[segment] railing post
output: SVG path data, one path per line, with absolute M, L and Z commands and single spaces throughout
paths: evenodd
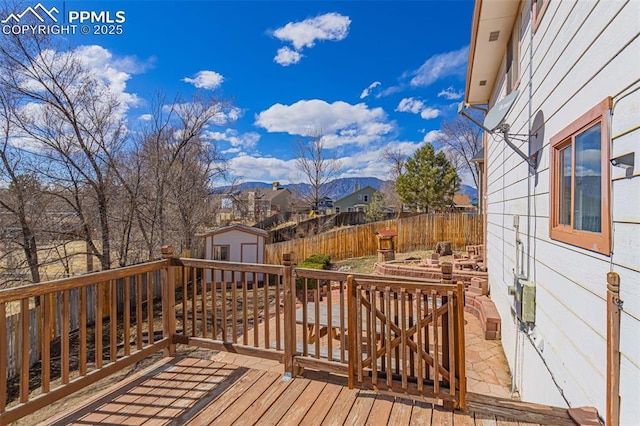
M 292 276 L 291 253 L 283 253 L 283 272 L 282 272 L 284 292 L 284 371 L 292 376 L 296 375 L 299 371 L 294 371 L 293 359 L 296 349 L 296 334 L 295 311 L 295 292 L 293 289 L 294 280 Z
M 459 391 L 458 396 L 458 408 L 463 410 L 466 406 L 466 388 L 465 345 L 464 312 L 464 283 L 458 280 L 456 294 L 457 301 L 456 302 L 456 319 L 455 326 L 456 330 L 455 343 L 457 352 L 456 355 L 458 374 Z
M 353 275 L 348 275 L 347 280 L 347 299 L 348 303 L 347 308 L 348 323 L 347 327 L 348 333 L 348 385 L 349 389 L 353 389 L 355 385 L 356 353 L 356 340 L 359 336 L 356 336 L 356 303 L 360 303 L 357 299 L 353 281 Z
M 175 288 L 175 281 L 176 273 L 175 266 L 173 266 L 174 246 L 163 246 L 161 249 L 163 259 L 166 259 L 166 265 L 162 272 L 162 298 L 163 320 L 163 333 L 164 337 L 169 339 L 169 346 L 164 349 L 164 356 L 174 356 L 176 347 L 174 340 L 176 332 Z
M 449 336 L 449 329 L 444 325 L 448 323 L 449 317 L 448 312 L 445 312 L 442 317 L 442 325 L 443 323 L 442 332 L 442 364 L 444 368 L 448 370 L 450 369 L 449 360 L 449 340 L 454 338 L 453 336 Z M 442 284 L 449 285 L 453 284 L 452 278 L 453 266 L 451 262 L 444 262 L 441 267 L 442 273 Z M 448 301 L 448 296 L 441 296 L 442 306 L 446 305 Z M 455 386 L 455 384 L 449 383 L 449 386 Z
M 607 386 L 606 425 L 619 426 L 620 406 L 619 386 L 620 370 L 620 309 L 621 303 L 619 295 L 620 289 L 620 276 L 615 272 L 609 272 L 607 275 L 607 381 Z

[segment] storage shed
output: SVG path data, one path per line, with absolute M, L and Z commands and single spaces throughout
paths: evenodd
M 202 236 L 205 240 L 204 259 L 211 260 L 250 263 L 256 263 L 260 264 L 264 262 L 264 256 L 266 240 L 268 232 L 264 230 L 240 224 L 235 224 L 205 232 Z M 216 282 L 220 282 L 220 272 L 216 272 Z M 206 278 L 209 283 L 211 277 L 208 271 Z M 231 280 L 230 273 L 226 280 Z M 263 278 L 258 277 L 258 282 Z

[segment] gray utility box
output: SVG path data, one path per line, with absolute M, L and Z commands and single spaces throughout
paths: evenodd
M 535 323 L 535 284 L 522 278 L 514 277 L 514 285 L 509 287 L 509 294 L 513 295 L 514 299 L 513 307 L 517 317 L 521 322 L 530 323 Z

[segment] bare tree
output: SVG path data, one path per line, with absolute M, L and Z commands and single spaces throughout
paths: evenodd
M 177 221 L 180 225 L 179 238 L 182 250 L 190 249 L 192 245 L 193 231 L 199 226 L 211 221 L 212 210 L 209 201 L 213 181 L 224 177 L 228 166 L 226 161 L 213 141 L 207 140 L 205 136 L 207 125 L 224 121 L 226 104 L 213 97 L 195 97 L 186 103 L 178 97 L 171 102 L 165 102 L 165 98 L 159 94 L 153 108 L 152 119 L 136 141 L 136 155 L 139 163 L 138 170 L 142 170 L 140 195 L 137 200 L 136 214 L 138 225 L 150 257 L 157 252 L 160 246 L 166 244 L 169 238 L 167 234 L 172 227 L 171 222 Z
M 405 167 L 407 156 L 399 149 L 394 150 L 392 147 L 388 146 L 383 150 L 382 157 L 383 161 L 389 166 L 389 176 L 392 182 L 385 182 L 382 186 L 381 191 L 386 205 L 394 207 L 399 215 L 404 210 L 404 206 L 401 199 L 396 190 L 396 181 L 405 171 Z
M 460 175 L 469 174 L 472 178 L 475 186 L 478 187 L 478 172 L 475 166 L 470 160 L 482 147 L 482 130 L 468 119 L 459 115 L 453 120 L 443 122 L 441 128 L 442 135 L 436 142 L 445 147 L 445 151 L 451 163 Z M 479 111 L 473 114 L 480 114 Z M 477 118 L 481 121 L 481 117 Z
M 30 170 L 30 156 L 15 145 L 14 140 L 17 136 L 13 122 L 16 106 L 16 99 L 12 95 L 11 91 L 0 85 L 0 180 L 7 182 L 9 187 L 0 191 L 0 207 L 12 218 L 2 224 L 5 231 L 5 242 L 14 241 L 21 250 L 31 276 L 31 282 L 40 282 L 40 276 L 36 232 L 37 220 L 42 217 L 43 207 L 43 199 L 40 184 Z M 4 254 L 11 252 L 10 245 L 5 243 Z M 11 228 L 16 228 L 15 239 L 12 235 Z M 15 222 L 15 227 L 10 225 Z
M 404 173 L 407 156 L 399 149 L 395 150 L 392 147 L 388 146 L 383 150 L 382 157 L 383 161 L 388 165 L 389 169 L 389 175 L 391 179 L 395 182 L 398 177 Z
M 113 174 L 105 151 L 113 153 L 121 149 L 126 135 L 122 114 L 122 106 L 106 84 L 92 73 L 72 52 L 60 52 L 36 36 L 30 37 L 13 35 L 7 37 L 0 46 L 0 54 L 2 58 L 2 84 L 17 94 L 28 108 L 22 108 L 16 116 L 20 128 L 35 145 L 39 153 L 50 166 L 46 179 L 64 184 L 66 191 L 58 193 L 75 213 L 82 227 L 82 234 L 88 247 L 99 258 L 102 269 L 109 269 L 111 265 L 111 242 L 109 218 L 109 198 Z
M 0 193 L 0 211 L 22 230 L 22 245 L 34 280 L 38 273 L 37 229 L 30 211 L 45 191 L 51 196 L 58 212 L 65 215 L 65 220 L 42 235 L 65 242 L 81 239 L 86 243 L 88 259 L 98 258 L 102 269 L 110 269 L 114 255 L 120 265 L 155 257 L 163 244 L 179 244 L 180 249 L 192 249 L 196 231 L 212 223 L 213 208 L 210 202 L 213 182 L 224 177 L 228 165 L 214 142 L 206 138 L 208 126 L 228 124 L 228 104 L 211 97 L 198 95 L 186 100 L 176 98 L 168 102 L 161 96 L 156 100 L 151 121 L 140 133 L 130 133 L 125 120 L 126 106 L 111 86 L 107 78 L 103 78 L 73 51 L 60 49 L 45 35 L 11 35 L 0 38 L 0 87 L 2 91 L 2 139 L 0 143 L 0 179 L 11 186 Z M 27 169 L 28 158 L 35 158 L 41 166 Z M 56 252 L 65 257 L 73 255 L 63 247 Z M 28 145 L 28 150 L 20 149 L 15 141 Z M 7 239 L 3 237 L 0 246 L 7 247 Z M 32 186 L 33 181 L 41 183 L 39 187 Z
M 319 132 L 312 132 L 308 137 L 298 139 L 293 147 L 294 156 L 298 169 L 302 175 L 302 180 L 309 185 L 307 190 L 297 190 L 305 203 L 309 205 L 310 209 L 315 211 L 318 207 L 320 200 L 328 195 L 332 189 L 328 187 L 327 183 L 337 177 L 342 170 L 342 163 L 337 159 L 330 156 L 325 146 L 324 139 Z

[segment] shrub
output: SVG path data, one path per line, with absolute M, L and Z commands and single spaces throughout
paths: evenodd
M 330 257 L 330 255 L 326 254 L 315 254 L 310 256 L 303 262 L 301 263 L 308 264 L 318 264 L 324 266 L 321 268 L 312 268 L 315 269 L 322 269 L 327 270 L 331 268 Z
M 310 256 L 298 265 L 296 265 L 300 268 L 314 269 L 321 270 L 330 270 L 331 268 L 330 255 L 324 254 L 315 254 Z M 317 284 L 317 279 L 307 279 L 307 289 L 312 289 L 316 288 Z M 299 290 L 303 289 L 304 284 L 303 283 L 305 279 L 301 277 L 296 277 L 296 289 Z

